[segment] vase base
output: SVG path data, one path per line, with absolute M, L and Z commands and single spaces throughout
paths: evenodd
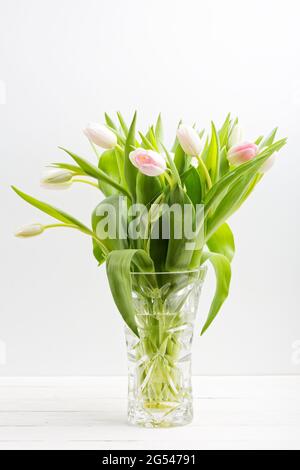
M 154 403 L 143 403 L 140 405 L 135 402 L 131 403 L 129 401 L 128 412 L 128 420 L 131 425 L 152 428 L 161 428 L 183 426 L 191 423 L 193 418 L 192 402 L 179 403 L 166 402 Z

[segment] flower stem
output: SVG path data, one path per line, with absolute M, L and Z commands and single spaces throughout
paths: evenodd
M 58 223 L 54 224 L 49 224 L 44 226 L 44 229 L 60 227 L 73 228 L 77 229 L 79 228 L 75 225 L 69 224 Z
M 207 168 L 200 155 L 197 155 L 196 157 L 198 161 L 199 165 L 202 169 L 207 183 L 208 189 L 211 189 L 212 185 L 212 182 L 208 171 Z
M 44 226 L 44 229 L 55 228 L 59 227 L 66 228 L 72 228 L 78 230 L 83 233 L 92 237 L 102 250 L 105 257 L 107 256 L 109 252 L 98 237 L 90 230 L 84 230 L 79 227 L 79 226 L 71 224 L 55 223 L 57 224 L 49 224 Z
M 88 184 L 99 189 L 99 188 L 98 184 L 91 181 L 80 178 L 74 178 L 73 177 L 72 182 L 78 182 Z
M 121 152 L 125 151 L 124 150 L 119 144 L 116 144 L 115 148 L 119 150 Z
M 170 176 L 167 171 L 164 173 L 164 176 L 169 184 L 171 188 L 173 186 L 173 182 L 171 177 Z
M 97 157 L 98 161 L 100 158 L 100 156 L 96 147 L 94 143 L 90 140 L 89 141 L 91 146 L 94 152 Z

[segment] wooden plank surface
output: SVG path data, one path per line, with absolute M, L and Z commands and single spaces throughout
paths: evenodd
M 127 378 L 123 377 L 93 377 L 0 378 L 0 449 L 73 449 L 265 449 L 300 449 L 300 376 L 284 376 L 282 377 L 195 377 L 193 382 L 194 392 L 194 420 L 192 424 L 185 427 L 167 429 L 146 429 L 129 426 L 126 421 Z

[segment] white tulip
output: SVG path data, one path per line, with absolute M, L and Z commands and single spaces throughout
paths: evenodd
M 109 129 L 105 126 L 97 123 L 89 123 L 83 131 L 87 138 L 93 143 L 102 148 L 106 149 L 110 149 L 114 148 L 117 144 L 117 138 L 115 134 Z
M 244 141 L 244 131 L 242 127 L 240 125 L 236 124 L 233 129 L 228 139 L 228 147 L 230 148 L 243 143 Z
M 270 170 L 274 164 L 277 157 L 277 152 L 274 152 L 263 164 L 259 170 L 260 175 L 261 174 L 264 174 Z
M 37 224 L 33 224 L 25 226 L 22 227 L 15 232 L 15 236 L 17 237 L 21 237 L 23 238 L 35 236 L 41 234 L 44 230 L 44 226 L 40 224 L 36 223 Z
M 190 126 L 184 125 L 180 125 L 177 131 L 177 137 L 180 144 L 185 153 L 191 156 L 196 156 L 201 154 L 202 148 L 201 140 L 198 134 L 194 128 Z
M 47 189 L 66 189 L 71 186 L 73 175 L 74 177 L 74 173 L 68 170 L 64 169 L 51 169 L 46 172 L 46 173 L 42 178 L 40 184 L 41 182 L 41 186 Z

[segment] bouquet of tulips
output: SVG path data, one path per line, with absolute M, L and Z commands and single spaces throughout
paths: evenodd
M 153 285 L 157 286 L 154 273 L 165 273 L 184 272 L 197 269 L 207 261 L 212 263 L 216 277 L 216 287 L 214 297 L 202 333 L 206 330 L 216 316 L 228 294 L 231 275 L 231 263 L 235 250 L 233 233 L 226 221 L 247 199 L 273 162 L 286 139 L 275 140 L 277 128 L 266 136 L 260 136 L 253 142 L 244 141 L 239 123 L 228 115 L 219 130 L 212 122 L 210 133 L 179 123 L 173 147 L 169 150 L 164 146 L 162 120 L 160 115 L 155 125 L 151 125 L 145 133 L 136 131 L 136 112 L 128 127 L 120 113 L 117 113 L 117 124 L 105 113 L 105 124 L 90 124 L 84 130 L 98 161 L 93 164 L 69 150 L 62 149 L 72 159 L 72 163 L 54 163 L 42 181 L 43 186 L 49 188 L 69 188 L 76 182 L 85 183 L 95 187 L 106 196 L 93 211 L 90 228 L 71 215 L 44 202 L 37 200 L 13 186 L 14 191 L 27 202 L 54 218 L 58 222 L 47 225 L 35 224 L 20 229 L 15 235 L 22 237 L 38 235 L 48 228 L 68 227 L 78 230 L 92 238 L 93 253 L 99 265 L 106 262 L 108 279 L 115 302 L 124 320 L 133 333 L 138 333 L 132 299 L 132 272 L 153 273 Z M 164 228 L 166 216 L 169 223 Z

